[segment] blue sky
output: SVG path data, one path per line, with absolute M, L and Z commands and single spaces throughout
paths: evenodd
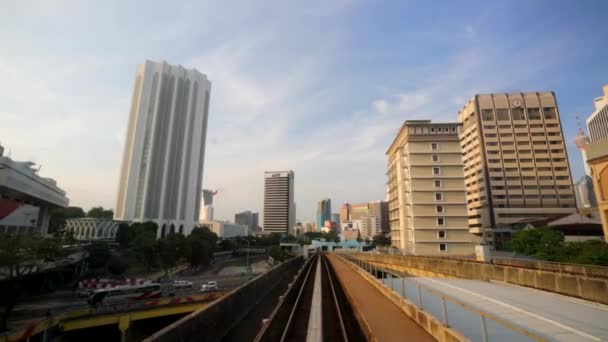
M 330 196 L 335 213 L 341 203 L 385 198 L 386 150 L 404 119 L 430 118 L 441 121 L 455 121 L 459 108 L 475 93 L 552 90 L 556 93 L 575 179 L 582 175 L 581 157 L 571 141 L 576 133 L 575 112 L 586 118 L 593 110 L 592 98 L 601 95 L 601 86 L 608 83 L 608 28 L 605 24 L 608 2 L 599 0 L 575 1 L 300 1 L 182 1 L 170 2 L 74 1 L 22 1 L 3 4 L 0 16 L 0 140 L 16 159 L 30 159 L 43 165 L 41 175 L 55 178 L 70 196 L 72 205 L 113 207 L 135 67 L 147 59 L 194 67 L 207 74 L 213 84 L 204 179 L 205 187 L 222 189 L 216 199 L 216 216 L 231 220 L 235 211 L 263 209 L 263 170 L 290 169 L 295 170 L 297 217 L 304 221 L 313 220 L 316 201 Z

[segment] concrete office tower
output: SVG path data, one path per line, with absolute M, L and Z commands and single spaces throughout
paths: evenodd
M 469 233 L 465 192 L 463 166 L 457 123 L 433 123 L 429 120 L 410 120 L 405 122 L 387 152 L 390 195 L 388 207 L 392 244 L 406 252 L 418 254 L 441 254 L 464 255 L 474 253 L 474 244 L 478 239 Z
M 351 204 L 350 209 L 350 220 L 359 220 L 364 216 L 370 216 L 369 203 L 359 203 L 357 204 Z
M 384 233 L 388 233 L 390 230 L 388 218 L 388 202 L 384 201 L 376 200 L 378 201 L 373 201 L 369 203 L 369 208 L 370 216 L 375 216 L 377 219 L 377 234 Z
M 545 217 L 554 214 L 567 214 L 576 212 L 576 206 L 568 160 L 556 99 L 553 92 L 527 92 L 474 95 L 460 111 L 458 116 L 462 129 L 460 136 L 463 154 L 470 232 L 482 236 L 485 229 L 489 229 L 485 235 L 490 245 L 495 244 L 492 228 L 497 228 L 524 220 Z
M 264 223 L 263 230 L 267 232 L 290 233 L 295 224 L 294 182 L 294 171 L 265 171 L 265 178 L 264 201 Z
M 340 211 L 340 223 L 349 221 L 351 220 L 350 215 L 350 213 L 351 207 L 349 203 L 345 203 L 341 206 Z
M 325 221 L 330 220 L 331 220 L 331 200 L 328 198 L 326 198 L 318 202 L 316 216 L 317 214 L 317 226 L 320 231 L 321 227 L 325 226 Z
M 380 232 L 378 231 L 379 224 L 377 216 L 362 216 L 360 222 L 361 222 L 361 226 L 360 230 L 361 238 L 366 239 L 371 239 Z
M 180 66 L 173 66 L 163 62 L 146 61 L 137 68 L 119 181 L 115 219 L 125 221 L 154 221 L 159 225 L 158 238 L 172 231 L 189 234 L 198 222 L 201 197 L 200 192 L 202 182 L 207 124 L 211 84 L 205 75 L 194 69 L 186 69 Z
M 217 193 L 211 190 L 203 189 L 202 192 L 202 201 L 200 211 L 200 215 L 199 219 L 202 220 L 213 220 L 213 197 Z
M 595 110 L 590 116 L 587 120 L 587 125 L 590 136 L 590 141 L 593 142 L 608 138 L 608 85 L 605 85 L 603 88 L 604 95 L 594 99 Z
M 249 211 L 246 211 L 235 214 L 235 223 L 237 224 L 244 225 L 248 226 L 249 230 L 250 233 L 255 231 L 257 228 L 259 223 L 258 222 L 258 213 L 252 212 L 248 210 Z

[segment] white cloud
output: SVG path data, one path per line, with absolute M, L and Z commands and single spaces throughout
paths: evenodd
M 375 111 L 379 113 L 386 113 L 388 109 L 388 104 L 386 100 L 375 100 L 372 105 Z
M 511 90 L 551 65 L 544 55 L 560 55 L 562 43 L 546 38 L 547 44 L 521 49 L 522 36 L 500 41 L 501 45 L 475 45 L 452 48 L 414 63 L 385 67 L 378 50 L 360 49 L 361 37 L 357 27 L 347 21 L 349 12 L 359 3 L 346 1 L 314 1 L 307 4 L 243 2 L 237 6 L 223 2 L 194 2 L 179 4 L 176 12 L 168 13 L 163 5 L 151 3 L 147 8 L 115 1 L 104 7 L 83 3 L 64 3 L 27 8 L 14 5 L 0 13 L 0 37 L 3 41 L 3 52 L 0 56 L 0 137 L 18 159 L 30 158 L 44 165 L 43 175 L 55 178 L 67 190 L 73 205 L 113 207 L 135 65 L 146 59 L 165 59 L 170 63 L 194 67 L 207 74 L 213 84 L 204 182 L 206 187 L 223 189 L 216 199 L 216 212 L 220 218 L 231 219 L 237 210 L 262 210 L 263 171 L 270 169 L 293 169 L 296 173 L 296 197 L 299 219 L 312 219 L 316 200 L 330 196 L 336 208 L 343 200 L 360 201 L 384 198 L 386 162 L 385 151 L 404 120 L 428 118 L 453 121 L 460 106 L 478 90 L 485 92 Z M 464 25 L 464 32 L 473 36 L 480 24 Z M 390 46 L 390 53 L 403 53 L 408 45 L 404 41 L 402 46 Z M 510 53 L 517 46 L 519 54 Z

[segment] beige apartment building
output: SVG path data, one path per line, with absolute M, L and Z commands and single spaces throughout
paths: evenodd
M 458 116 L 461 127 L 460 137 L 463 154 L 466 195 L 468 206 L 468 224 L 472 233 L 482 236 L 484 231 L 487 242 L 499 248 L 502 241 L 501 231 L 510 224 L 531 219 L 539 219 L 556 214 L 573 213 L 577 211 L 571 176 L 556 99 L 553 92 L 527 92 L 474 95 L 460 111 Z
M 389 194 L 389 222 L 391 233 L 392 244 L 407 253 L 427 255 L 447 254 L 454 255 L 468 255 L 474 253 L 474 246 L 479 238 L 469 233 L 462 157 L 457 123 L 433 123 L 429 120 L 408 120 L 402 126 L 398 134 L 386 153 L 388 158 Z

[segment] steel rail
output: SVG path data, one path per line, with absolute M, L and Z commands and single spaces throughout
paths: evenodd
M 339 302 L 337 297 L 335 289 L 328 264 L 325 256 L 323 255 L 322 257 L 329 283 L 334 304 L 338 317 L 338 319 L 342 336 L 342 341 L 348 342 L 348 337 L 345 326 L 343 317 L 341 313 Z
M 301 298 L 305 288 L 307 287 L 308 281 L 311 271 L 314 267 L 315 262 L 312 261 L 300 288 L 289 317 L 286 323 L 280 340 L 281 342 L 286 341 L 287 335 L 291 327 L 296 311 L 300 307 Z

